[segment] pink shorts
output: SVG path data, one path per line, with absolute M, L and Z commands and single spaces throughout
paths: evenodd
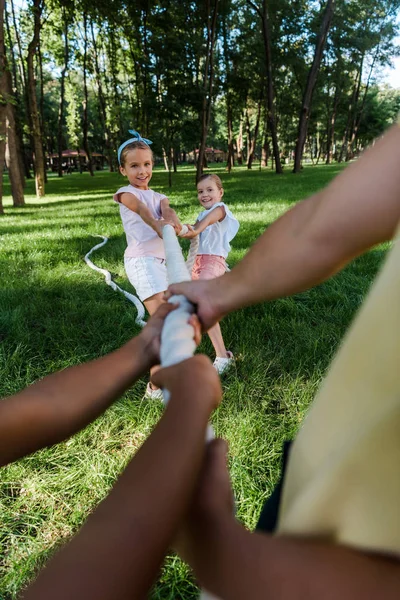
M 199 254 L 196 257 L 192 272 L 192 279 L 196 280 L 200 279 L 205 280 L 216 278 L 224 274 L 227 270 L 225 258 L 224 257 L 215 255 Z

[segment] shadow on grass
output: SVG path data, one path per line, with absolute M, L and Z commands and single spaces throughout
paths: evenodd
M 321 166 L 315 167 L 307 166 L 301 174 L 293 175 L 289 170 L 279 176 L 268 170 L 247 170 L 242 168 L 234 170 L 228 175 L 219 164 L 217 168 L 210 167 L 210 173 L 216 170 L 222 179 L 226 194 L 226 203 L 234 205 L 248 201 L 255 202 L 266 200 L 279 204 L 288 204 L 302 199 L 325 186 L 343 168 L 338 165 Z M 92 178 L 86 173 L 81 175 L 77 173 L 61 178 L 50 178 L 46 186 L 46 191 L 49 196 L 58 195 L 83 195 L 88 194 L 90 198 L 77 198 L 76 202 L 85 202 L 98 196 L 105 196 L 110 195 L 110 200 L 117 189 L 126 184 L 126 180 L 118 173 L 99 172 Z M 179 195 L 191 194 L 195 205 L 196 201 L 196 190 L 192 171 L 185 170 L 179 171 L 173 175 L 173 188 L 168 188 L 168 173 L 156 169 L 153 173 L 152 186 L 155 190 L 177 199 L 179 205 Z M 62 200 L 53 200 L 37 202 L 28 200 L 28 207 L 35 206 L 39 208 L 46 208 L 51 205 L 60 205 L 74 202 L 74 199 Z M 33 180 L 28 180 L 25 194 L 34 196 L 35 192 Z M 4 187 L 4 196 L 10 195 L 9 183 L 6 179 Z M 7 205 L 5 210 L 17 211 Z M 190 202 L 181 206 L 192 206 Z
M 141 329 L 135 324 L 136 310 L 121 294 L 116 293 L 106 286 L 101 275 L 91 271 L 84 266 L 79 272 L 79 278 L 47 278 L 43 275 L 31 279 L 29 271 L 6 289 L 0 289 L 0 335 L 4 356 L 11 357 L 21 345 L 27 361 L 37 363 L 37 371 L 30 367 L 34 378 L 52 370 L 52 364 L 60 365 L 60 358 L 67 364 L 75 364 L 98 356 L 119 347 Z M 325 370 L 355 313 L 365 296 L 370 285 L 372 270 L 376 271 L 384 253 L 377 251 L 359 259 L 343 272 L 317 288 L 296 296 L 254 306 L 228 315 L 222 322 L 222 328 L 227 347 L 231 348 L 240 357 L 237 364 L 237 375 L 242 382 L 251 381 L 254 374 L 264 370 L 264 381 L 278 381 L 287 374 L 308 378 Z M 101 256 L 105 260 L 115 256 L 116 245 L 121 244 L 121 239 L 114 238 L 112 246 Z M 213 356 L 212 349 L 206 335 L 200 349 Z M 118 283 L 127 290 L 133 291 L 126 277 L 119 277 Z M 72 249 L 76 250 L 88 240 L 82 237 Z M 17 368 L 25 369 L 22 362 Z M 34 262 L 30 266 L 34 273 Z

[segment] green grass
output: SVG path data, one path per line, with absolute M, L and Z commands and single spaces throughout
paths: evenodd
M 134 307 L 104 284 L 102 276 L 87 268 L 82 258 L 96 242 L 92 235 L 105 234 L 111 241 L 93 257 L 95 263 L 110 270 L 119 284 L 131 291 L 123 269 L 125 240 L 117 207 L 111 200 L 113 192 L 124 182 L 120 175 L 101 172 L 90 178 L 88 174 L 49 178 L 46 199 L 35 200 L 33 181 L 28 182 L 26 208 L 12 209 L 10 197 L 4 199 L 6 214 L 0 218 L 0 397 L 9 395 L 49 373 L 88 360 L 115 349 L 138 332 Z M 348 325 L 366 293 L 384 255 L 385 248 L 369 252 L 324 285 L 297 296 L 242 310 L 227 317 L 222 325 L 225 342 L 237 357 L 236 369 L 223 379 L 224 401 L 212 419 L 217 433 L 229 441 L 231 474 L 238 507 L 238 517 L 249 529 L 254 527 L 262 505 L 278 480 L 282 441 L 293 436 Z M 145 377 L 93 424 L 63 444 L 41 451 L 2 470 L 0 477 L 0 600 L 13 599 L 57 547 L 74 533 L 114 483 L 119 474 L 160 417 L 161 407 L 143 400 Z M 269 171 L 237 169 L 229 176 L 220 166 L 217 170 L 224 181 L 225 199 L 241 223 L 228 263 L 237 263 L 261 232 L 293 203 L 321 188 L 340 170 L 338 166 L 305 168 L 298 177 L 288 172 L 279 178 Z M 199 210 L 194 189 L 194 171 L 187 168 L 173 176 L 173 188 L 169 191 L 167 173 L 156 169 L 151 186 L 156 190 L 167 193 L 182 220 L 192 222 Z M 196 597 L 197 591 L 188 569 L 173 555 L 167 561 L 151 598 L 172 599 Z M 212 357 L 212 347 L 205 337 L 200 349 Z

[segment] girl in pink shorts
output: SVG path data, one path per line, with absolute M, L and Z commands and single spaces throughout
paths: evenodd
M 201 176 L 197 185 L 197 190 L 199 202 L 205 209 L 200 213 L 194 226 L 189 226 L 189 232 L 183 237 L 190 238 L 200 236 L 198 253 L 192 271 L 192 279 L 212 279 L 222 275 L 227 271 L 226 258 L 231 248 L 230 243 L 237 233 L 240 224 L 222 200 L 224 192 L 220 178 L 212 173 Z M 215 367 L 219 373 L 223 372 L 233 363 L 234 359 L 232 352 L 226 350 L 219 323 L 207 331 L 216 353 Z

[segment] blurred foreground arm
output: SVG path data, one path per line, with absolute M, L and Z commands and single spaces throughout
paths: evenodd
M 400 218 L 400 171 L 398 159 L 400 148 L 400 127 L 396 124 L 355 162 L 345 169 L 324 189 L 305 201 L 299 203 L 271 225 L 252 247 L 243 260 L 228 273 L 217 279 L 174 285 L 169 288 L 173 293 L 183 293 L 198 306 L 198 314 L 206 330 L 224 315 L 236 309 L 262 301 L 274 299 L 303 291 L 327 279 L 355 257 L 374 245 L 392 238 Z
M 160 334 L 165 317 L 174 307 L 165 303 L 155 314 L 140 334 L 116 351 L 99 359 L 52 374 L 15 395 L 0 401 L 0 466 L 4 465 L 44 447 L 60 442 L 81 429 L 100 415 L 115 400 L 152 366 L 159 361 Z
M 400 563 L 398 559 L 370 554 L 326 541 L 296 537 L 273 536 L 265 533 L 251 533 L 233 518 L 232 495 L 226 463 L 226 445 L 220 440 L 216 440 L 209 445 L 193 503 L 176 542 L 177 551 L 192 567 L 197 579 L 203 587 L 224 600 L 262 599 L 277 600 L 382 600 L 395 600 L 400 597 Z
M 24 600 L 100 600 L 130 600 L 146 597 L 177 528 L 188 508 L 198 477 L 205 451 L 205 434 L 209 415 L 222 398 L 218 375 L 206 356 L 198 355 L 177 365 L 158 371 L 153 378 L 156 385 L 170 390 L 171 398 L 159 423 L 133 459 L 109 495 L 99 506 L 75 538 L 58 553 L 23 596 Z

